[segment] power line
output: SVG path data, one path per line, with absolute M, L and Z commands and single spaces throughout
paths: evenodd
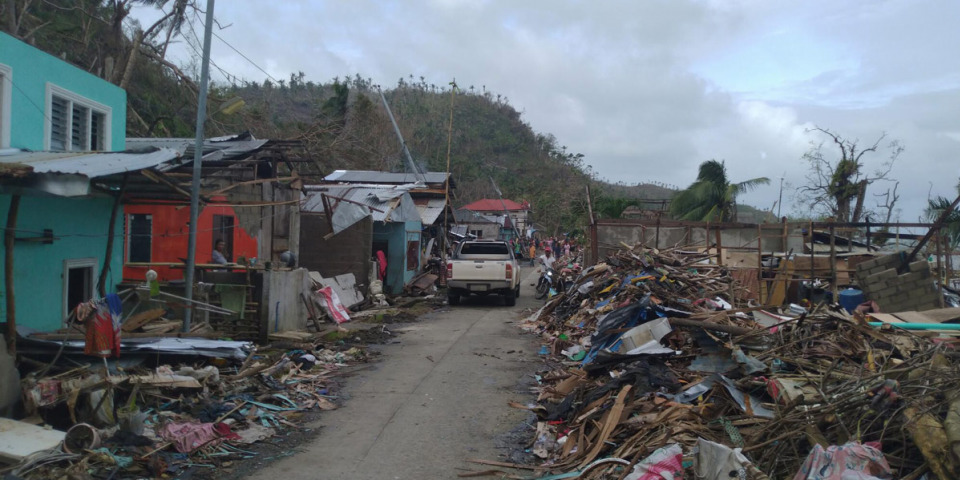
M 55 234 L 53 239 L 76 238 L 107 238 L 112 236 L 108 234 L 94 234 L 72 233 L 66 233 L 64 234 Z M 189 234 L 185 232 L 183 233 L 172 233 L 150 234 L 150 238 L 173 238 L 185 236 Z M 46 232 L 40 231 L 18 228 L 10 229 L 16 234 L 25 234 L 41 236 Z M 258 219 L 258 223 L 262 223 L 264 220 L 273 219 L 281 215 L 279 211 L 273 214 L 262 215 Z M 113 238 L 126 238 L 134 235 L 125 231 L 120 233 L 114 233 Z M 198 232 L 214 232 L 220 230 L 216 228 L 198 229 Z M 227 207 L 215 204 L 209 204 L 206 208 Z M 126 213 L 124 215 L 135 215 L 138 213 Z M 6 231 L 6 228 L 0 227 L 0 231 Z M 290 207 L 300 208 L 291 203 Z
M 12 76 L 6 75 L 2 75 L 0 79 L 5 79 L 32 105 L 36 108 L 47 121 L 52 123 L 51 118 L 46 114 L 46 110 L 35 103 L 31 97 L 26 93 L 13 81 Z
M 213 35 L 222 42 L 255 67 L 276 83 L 279 83 L 279 81 L 250 59 L 213 31 Z
M 215 63 L 211 57 L 210 64 L 213 65 L 222 74 L 227 82 L 232 82 L 231 78 L 235 79 L 239 77 L 232 74 Z M 188 45 L 198 57 L 202 57 L 202 54 L 187 35 L 182 35 Z M 195 41 L 199 43 L 200 40 L 191 22 L 188 25 Z M 198 19 L 202 26 L 203 22 Z M 195 16 L 197 15 L 195 11 Z
M 274 77 L 231 44 L 221 37 L 214 31 L 212 35 L 222 42 L 232 50 L 260 71 L 274 82 L 279 84 L 279 80 Z M 235 79 L 240 77 L 230 74 L 216 64 L 211 60 L 211 62 L 227 79 L 229 82 L 231 77 Z M 200 25 L 204 25 L 203 20 L 199 18 L 199 14 L 194 11 L 194 16 Z M 189 23 L 190 29 L 196 39 L 198 40 L 198 36 L 193 27 L 192 23 Z M 188 38 L 187 43 L 195 53 L 199 54 L 196 47 L 190 43 Z

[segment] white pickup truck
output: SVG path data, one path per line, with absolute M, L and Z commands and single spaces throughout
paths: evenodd
M 473 294 L 478 295 L 500 294 L 504 297 L 506 305 L 514 306 L 519 295 L 520 281 L 520 270 L 519 265 L 507 243 L 502 241 L 477 240 L 475 241 L 462 241 L 446 264 L 447 274 L 448 300 L 450 305 L 458 305 L 461 297 Z

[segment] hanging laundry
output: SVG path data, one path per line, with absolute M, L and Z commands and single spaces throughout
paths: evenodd
M 122 308 L 122 302 L 118 295 L 111 293 L 102 299 L 89 301 L 79 305 L 76 310 L 77 320 L 86 323 L 85 351 L 83 352 L 87 355 L 106 358 L 112 356 L 119 357 L 120 351 L 121 331 L 120 327 Z

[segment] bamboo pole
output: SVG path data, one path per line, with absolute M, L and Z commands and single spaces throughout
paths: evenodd
M 125 172 L 123 176 L 119 192 L 116 195 L 109 222 L 106 249 L 105 255 L 97 284 L 97 290 L 101 298 L 106 296 L 106 278 L 111 266 L 111 260 L 113 248 L 115 232 L 115 226 L 119 209 L 127 184 L 129 172 Z
M 829 229 L 830 237 L 830 251 L 831 273 L 831 288 L 832 298 L 834 302 L 838 301 L 838 276 L 835 239 L 835 227 L 831 226 Z
M 758 278 L 758 294 L 761 298 L 765 298 L 769 296 L 769 287 L 765 288 L 763 277 L 762 250 L 762 227 L 759 223 L 757 226 L 757 242 Z M 767 295 L 762 294 L 766 289 Z
M 940 308 L 944 308 L 945 304 L 943 294 L 943 275 L 941 258 L 942 254 L 942 237 L 939 231 L 937 232 L 935 237 L 936 261 L 937 278 L 938 302 Z
M 723 265 L 723 259 L 721 239 L 721 229 L 719 227 L 715 229 L 715 236 L 717 248 L 718 255 L 718 259 L 717 264 L 719 265 Z

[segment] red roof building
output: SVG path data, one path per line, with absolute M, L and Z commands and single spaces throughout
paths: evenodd
M 501 200 L 497 199 L 482 199 L 466 205 L 461 208 L 477 212 L 503 212 L 505 206 L 507 211 L 513 212 L 529 210 L 529 204 L 525 201 L 521 204 L 508 199 Z
M 506 209 L 508 216 L 505 228 L 512 228 L 510 222 L 519 230 L 522 236 L 529 223 L 530 204 L 526 200 L 520 203 L 507 199 L 480 199 L 461 208 L 472 211 L 482 215 L 495 216 L 500 217 L 504 216 L 504 209 Z

